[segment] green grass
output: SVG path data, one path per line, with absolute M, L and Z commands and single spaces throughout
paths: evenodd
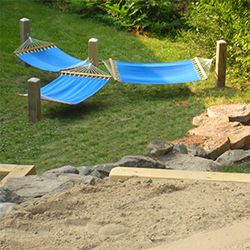
M 34 1 L 26 0 L 2 0 L 0 12 L 1 35 L 0 68 L 0 163 L 35 164 L 39 172 L 66 164 L 81 165 L 93 165 L 99 163 L 115 161 L 127 154 L 143 154 L 147 153 L 146 145 L 152 140 L 157 139 L 171 140 L 182 136 L 192 127 L 191 118 L 203 111 L 208 105 L 222 103 L 250 102 L 250 91 L 240 79 L 228 79 L 228 88 L 218 91 L 214 90 L 214 79 L 212 75 L 208 81 L 180 85 L 160 86 L 130 85 L 118 83 L 112 80 L 97 94 L 80 105 L 70 106 L 44 102 L 42 107 L 43 115 L 43 121 L 34 125 L 29 124 L 27 120 L 27 100 L 15 94 L 25 92 L 27 88 L 27 80 L 34 76 L 40 78 L 44 84 L 57 76 L 30 67 L 24 68 L 12 52 L 19 46 L 19 19 L 25 16 L 32 20 L 32 36 L 38 39 L 53 42 L 66 52 L 82 59 L 87 58 L 87 40 L 92 37 L 99 38 L 99 47 L 101 59 L 111 58 L 132 61 L 171 61 L 191 58 L 195 56 L 209 56 L 206 52 L 198 47 L 178 41 L 174 42 L 167 39 L 161 39 L 142 37 L 135 37 L 125 32 L 119 31 L 112 27 L 102 25 L 92 20 L 82 19 L 76 15 L 63 13 Z M 183 101 L 188 105 L 182 105 Z
M 246 173 L 250 173 L 250 164 L 244 164 L 242 165 L 226 166 L 223 167 L 221 171 L 224 172 L 231 172 Z

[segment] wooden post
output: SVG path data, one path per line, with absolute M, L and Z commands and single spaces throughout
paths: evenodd
M 89 39 L 88 44 L 88 56 L 90 60 L 90 61 L 93 65 L 97 67 L 99 63 L 98 47 L 97 46 L 98 39 L 94 38 L 90 38 L 92 39 Z
M 30 35 L 30 20 L 27 18 L 22 18 L 22 20 L 21 18 L 19 22 L 20 24 L 20 39 L 22 45 L 29 37 Z M 23 62 L 24 66 L 28 67 L 29 65 L 25 63 L 24 64 Z
M 33 77 L 28 80 L 28 112 L 29 120 L 31 123 L 35 123 L 41 120 L 41 105 L 40 86 L 40 79 L 36 78 Z
M 219 40 L 218 42 L 217 40 L 216 58 L 216 67 L 215 71 L 216 81 L 216 88 L 221 88 L 225 87 L 226 77 L 226 41 L 222 40 Z

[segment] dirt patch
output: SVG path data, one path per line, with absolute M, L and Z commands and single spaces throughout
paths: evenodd
M 250 218 L 250 184 L 189 181 L 157 181 L 132 179 L 124 182 L 113 183 L 108 181 L 94 185 L 79 185 L 67 191 L 51 196 L 44 197 L 30 203 L 24 204 L 19 209 L 0 221 L 0 249 L 79 249 L 83 250 L 92 249 L 107 249 L 111 250 L 128 249 L 144 249 L 154 247 L 166 242 L 170 242 L 188 237 L 198 232 L 217 229 L 235 222 L 243 221 Z

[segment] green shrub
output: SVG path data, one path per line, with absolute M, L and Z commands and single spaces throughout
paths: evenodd
M 185 18 L 186 22 L 190 27 L 189 31 L 183 33 L 187 39 L 191 39 L 200 44 L 207 47 L 207 49 L 214 53 L 215 49 L 216 40 L 223 39 L 227 41 L 228 45 L 228 60 L 235 70 L 234 72 L 245 75 L 249 74 L 250 68 L 250 37 L 249 28 L 250 24 L 249 20 L 250 12 L 250 0 L 229 0 L 225 1 L 217 0 L 197 0 L 190 3 L 188 15 Z
M 113 24 L 119 27 L 124 28 L 130 31 L 149 32 L 161 35 L 172 34 L 176 34 L 178 29 L 183 27 L 184 23 L 181 17 L 187 8 L 187 0 L 39 0 L 45 3 L 51 4 L 58 7 L 62 10 L 71 10 L 80 14 L 85 17 L 93 17 L 109 24 Z

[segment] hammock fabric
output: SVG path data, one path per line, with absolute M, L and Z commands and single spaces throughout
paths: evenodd
M 72 75 L 61 74 L 60 76 L 45 86 L 41 88 L 41 99 L 68 104 L 78 104 L 82 102 L 93 95 L 101 89 L 109 80 L 108 78 L 102 78 L 82 76 Z
M 187 60 L 175 62 L 163 63 L 134 63 L 130 62 L 114 61 L 110 58 L 110 66 L 105 63 L 106 67 L 108 68 L 112 75 L 115 79 L 121 82 L 143 84 L 172 84 L 190 82 L 203 80 L 208 78 L 205 71 L 201 64 L 203 63 L 211 65 L 211 59 L 200 59 L 196 58 L 192 60 Z
M 79 65 L 87 65 L 86 61 L 82 61 L 78 59 L 67 54 L 54 45 L 54 44 L 30 38 L 26 42 L 21 45 L 15 52 L 15 53 L 21 60 L 30 65 L 37 68 L 47 71 L 54 72 L 58 72 L 66 68 L 70 68 Z
M 69 104 L 73 105 L 82 102 L 93 95 L 101 89 L 109 80 L 110 76 L 90 63 L 88 66 L 81 66 L 74 68 L 61 71 L 61 75 L 51 82 L 45 86 L 41 88 L 41 98 L 45 100 L 63 103 Z

